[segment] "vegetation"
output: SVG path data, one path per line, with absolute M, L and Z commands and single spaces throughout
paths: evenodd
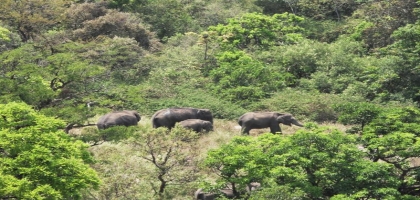
M 64 198 L 81 199 L 83 190 L 89 188 L 97 188 L 99 184 L 99 180 L 95 171 L 90 168 L 89 164 L 93 163 L 93 159 L 87 150 L 88 145 L 72 138 L 59 129 L 64 123 L 62 120 L 56 119 L 42 115 L 33 110 L 27 105 L 23 103 L 0 104 L 0 116 L 2 116 L 0 135 L 0 187 L 0 197 L 8 199 L 62 199 Z
M 191 0 L 105 0 L 101 1 L 51 0 L 47 5 L 41 0 L 4 0 L 0 9 L 0 188 L 0 198 L 35 199 L 189 199 L 198 187 L 215 192 L 224 187 L 232 185 L 243 198 L 257 199 L 416 199 L 420 194 L 419 156 L 420 78 L 419 56 L 420 26 L 420 0 L 363 1 L 359 0 L 288 1 L 284 0 L 217 0 L 213 1 Z M 156 111 L 168 107 L 194 107 L 211 109 L 215 118 L 215 131 L 201 136 L 178 127 L 171 131 L 151 128 L 149 117 Z M 248 137 L 238 135 L 236 119 L 246 111 L 270 111 L 289 112 L 306 124 L 305 128 L 283 127 L 284 135 L 262 134 L 268 130 L 256 130 Z M 116 127 L 99 131 L 94 125 L 99 116 L 110 111 L 124 109 L 136 110 L 143 116 L 138 127 Z M 250 182 L 260 182 L 262 187 L 250 194 L 246 193 L 243 186 Z

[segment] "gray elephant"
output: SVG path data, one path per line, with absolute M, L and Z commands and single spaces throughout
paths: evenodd
M 174 127 L 175 123 L 183 121 L 189 119 L 199 119 L 208 121 L 212 123 L 213 123 L 213 117 L 211 111 L 208 109 L 186 108 L 169 108 L 167 109 L 163 109 L 156 112 L 152 117 L 152 124 L 154 128 L 165 127 L 169 128 L 170 129 Z
M 198 119 L 189 119 L 185 120 L 178 123 L 183 127 L 187 129 L 191 129 L 196 132 L 199 133 L 203 131 L 208 132 L 213 130 L 213 124 L 209 121 Z
M 248 195 L 247 196 L 251 195 L 252 192 L 260 188 L 261 186 L 261 184 L 257 182 L 252 182 L 246 185 L 246 191 L 234 194 L 236 193 L 231 188 L 227 188 L 219 190 L 219 193 L 215 193 L 205 192 L 201 188 L 197 190 L 194 194 L 194 199 L 197 200 L 214 200 L 222 196 L 225 198 L 230 199 L 236 199 L 244 195 Z
M 199 188 L 194 194 L 194 200 L 214 200 L 222 196 L 225 198 L 230 199 L 236 198 L 235 197 L 235 195 L 233 193 L 232 189 L 222 189 L 218 191 L 221 193 L 218 193 L 204 192 L 203 189 Z
M 241 127 L 241 130 L 242 134 L 246 134 L 249 135 L 249 131 L 252 129 L 270 128 L 270 132 L 274 134 L 277 132 L 281 133 L 281 129 L 279 125 L 279 123 L 283 123 L 282 124 L 291 126 L 293 124 L 302 127 L 303 125 L 296 120 L 291 114 L 286 114 L 274 112 L 248 112 L 239 117 L 238 122 Z
M 141 119 L 141 118 L 140 114 L 136 111 L 132 110 L 125 110 L 121 111 L 116 111 L 109 113 L 106 114 L 100 117 L 97 123 L 98 130 L 99 129 L 105 129 L 114 126 L 136 126 Z

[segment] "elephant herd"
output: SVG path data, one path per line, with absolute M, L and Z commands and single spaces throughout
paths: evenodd
M 171 130 L 178 122 L 183 128 L 190 129 L 196 132 L 200 132 L 204 131 L 208 132 L 213 130 L 213 115 L 209 109 L 187 108 L 167 108 L 155 112 L 151 119 L 153 128 L 165 127 Z M 270 128 L 270 132 L 274 134 L 281 131 L 279 124 L 289 125 L 304 126 L 290 114 L 274 112 L 248 112 L 239 117 L 238 123 L 241 127 L 241 133 L 248 135 L 250 130 L 253 129 Z M 97 123 L 98 129 L 105 129 L 114 126 L 136 126 L 141 119 L 140 115 L 137 111 L 131 110 L 124 110 L 122 111 L 115 111 L 104 115 L 100 117 Z

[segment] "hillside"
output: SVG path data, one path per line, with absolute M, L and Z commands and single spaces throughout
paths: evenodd
M 420 92 L 419 47 L 420 35 L 418 0 L 363 1 L 359 0 L 290 1 L 280 0 L 153 0 L 105 0 L 101 1 L 51 0 L 47 6 L 42 0 L 4 0 L 0 9 L 0 112 L 0 157 L 9 164 L 0 164 L 0 186 L 11 185 L 0 192 L 0 198 L 142 199 L 183 199 L 199 187 L 215 191 L 228 185 L 237 184 L 241 193 L 244 185 L 256 180 L 262 184 L 262 190 L 248 197 L 256 199 L 410 199 L 419 197 L 419 168 L 408 163 L 420 153 L 418 129 Z M 46 131 L 66 141 L 75 141 L 78 163 L 91 166 L 98 175 L 75 178 L 72 193 L 53 187 L 57 178 L 38 178 L 39 173 L 49 162 L 39 162 L 31 168 L 29 162 L 20 162 L 17 155 L 32 155 L 57 158 L 65 154 L 52 148 L 61 140 L 49 141 L 47 137 L 39 137 L 39 141 L 24 143 L 25 148 L 17 147 L 10 138 L 20 138 L 25 130 L 30 141 L 37 139 L 30 134 L 41 134 Z M 215 131 L 199 136 L 178 127 L 171 131 L 151 128 L 150 118 L 156 111 L 173 107 L 189 107 L 210 109 L 215 119 Z M 252 130 L 251 137 L 241 137 L 236 120 L 243 114 L 251 111 L 271 111 L 289 113 L 306 125 L 302 127 L 281 125 L 284 135 L 263 134 L 270 129 Z M 98 131 L 94 125 L 99 117 L 110 111 L 135 110 L 142 116 L 139 126 Z M 156 157 L 174 151 L 169 163 L 157 164 L 150 161 L 150 144 L 158 145 Z M 85 156 L 87 150 L 94 152 L 93 157 Z M 39 184 L 30 184 L 33 179 L 42 180 Z M 53 124 L 45 123 L 46 119 L 55 119 Z M 34 111 L 31 118 L 22 117 Z M 173 163 L 173 171 L 165 171 Z M 49 127 L 40 131 L 40 124 Z M 65 135 L 61 130 L 76 134 Z M 59 177 L 51 170 L 52 177 Z

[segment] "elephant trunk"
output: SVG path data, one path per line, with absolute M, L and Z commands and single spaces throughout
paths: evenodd
M 303 127 L 304 125 L 300 123 L 296 120 L 293 120 L 292 123 L 293 124 L 300 127 Z

